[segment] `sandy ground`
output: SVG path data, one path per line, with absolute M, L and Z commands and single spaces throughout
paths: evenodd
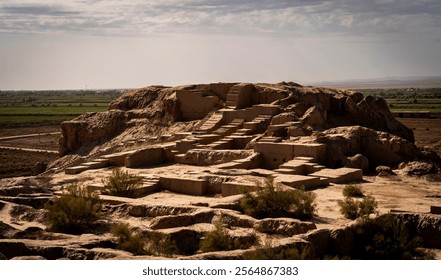
M 415 140 L 416 140 L 415 144 L 420 147 L 424 147 L 426 146 L 431 148 L 435 150 L 437 154 L 441 156 L 441 118 L 434 119 L 412 118 L 396 118 L 403 124 L 412 129 L 415 136 Z
M 401 175 L 391 177 L 365 176 L 363 182 L 358 184 L 363 190 L 367 194 L 374 196 L 378 203 L 378 214 L 393 212 L 407 212 L 430 213 L 430 206 L 435 205 L 441 206 L 441 182 L 437 182 L 429 181 L 423 178 L 412 177 Z M 336 201 L 344 199 L 342 192 L 345 184 L 332 184 L 325 188 L 319 189 L 313 191 L 317 196 L 316 200 L 317 206 L 317 216 L 314 220 L 318 228 L 334 228 L 346 224 L 351 221 L 344 218 Z M 136 199 L 137 203 L 190 206 L 200 203 L 205 203 L 210 204 L 229 202 L 236 200 L 240 196 L 220 197 L 210 197 L 185 195 L 168 192 L 158 192 L 139 199 Z M 126 169 L 135 174 L 150 175 L 173 174 L 182 176 L 200 174 L 215 174 L 221 171 L 214 168 L 183 165 L 172 165 L 146 169 Z M 57 174 L 51 182 L 57 185 L 66 185 L 76 181 L 97 185 L 102 184 L 102 179 L 111 175 L 111 169 L 99 169 L 86 171 L 77 175 Z M 243 180 L 264 179 L 258 177 L 240 175 L 237 179 Z

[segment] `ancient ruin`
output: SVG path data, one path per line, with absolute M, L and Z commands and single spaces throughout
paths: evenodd
M 375 178 L 375 168 L 387 166 L 392 170 L 422 164 L 431 165 L 427 173 L 437 173 L 441 158 L 435 153 L 415 146 L 413 132 L 393 117 L 385 101 L 352 91 L 302 86 L 293 82 L 275 84 L 219 83 L 173 87 L 155 86 L 129 91 L 111 103 L 107 112 L 86 114 L 61 124 L 62 134 L 59 145 L 60 159 L 50 164 L 45 172 L 36 177 L 4 180 L 0 189 L 0 211 L 10 219 L 1 221 L 0 251 L 6 258 L 36 256 L 53 259 L 136 258 L 130 253 L 115 249 L 114 238 L 106 226 L 84 237 L 45 231 L 42 206 L 49 202 L 69 184 L 77 183 L 91 188 L 100 195 L 106 206 L 102 210 L 110 219 L 102 224 L 126 221 L 141 234 L 158 231 L 178 241 L 178 252 L 172 258 L 220 259 L 242 258 L 245 250 L 200 254 L 198 245 L 204 233 L 213 229 L 214 221 L 221 220 L 227 225 L 231 238 L 244 242 L 256 234 L 261 241 L 270 240 L 274 248 L 307 246 L 311 248 L 309 258 L 321 258 L 331 251 L 342 256 L 354 241 L 347 229 L 353 229 L 343 217 L 327 216 L 331 210 L 322 208 L 313 221 L 302 221 L 290 218 L 255 219 L 238 211 L 238 202 L 244 191 L 253 191 L 258 183 L 269 177 L 284 187 L 315 192 L 319 195 L 317 204 L 334 209 L 343 185 L 363 182 L 365 176 Z M 412 212 L 411 216 L 417 228 L 426 234 L 425 242 L 432 242 L 431 248 L 441 248 L 440 239 L 431 239 L 434 235 L 441 236 L 441 216 L 427 214 L 431 211 L 380 203 L 381 212 Z M 127 170 L 144 178 L 137 198 L 128 198 L 104 194 L 102 180 L 108 177 L 115 168 Z M 429 202 L 436 210 L 440 204 L 436 197 L 441 191 L 439 182 L 427 193 L 434 195 Z M 320 193 L 330 189 L 334 198 Z M 397 214 L 397 220 L 402 221 L 408 216 Z

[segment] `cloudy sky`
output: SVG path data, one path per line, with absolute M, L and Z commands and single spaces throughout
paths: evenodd
M 229 81 L 268 82 L 293 81 L 306 84 L 320 81 L 409 76 L 441 76 L 441 0 L 335 0 L 331 1 L 305 0 L 280 1 L 274 0 L 155 0 L 0 0 L 0 89 L 66 89 L 139 87 L 154 84 L 172 85 Z

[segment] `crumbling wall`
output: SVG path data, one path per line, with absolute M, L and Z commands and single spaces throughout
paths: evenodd
M 181 90 L 176 90 L 176 96 L 178 100 L 179 109 L 184 120 L 195 120 L 204 118 L 207 114 L 209 112 L 220 103 L 220 99 L 216 96 L 212 95 L 204 95 L 204 92 L 199 91 Z

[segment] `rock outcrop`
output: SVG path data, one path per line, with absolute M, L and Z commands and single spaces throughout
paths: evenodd
M 403 138 L 397 136 L 391 133 L 383 132 L 360 126 L 344 126 L 330 129 L 323 131 L 319 137 L 318 141 L 327 144 L 327 165 L 337 167 L 345 164 L 354 160 L 353 156 L 360 154 L 367 158 L 371 167 L 375 167 L 380 165 L 395 166 L 404 161 L 408 161 L 416 159 L 423 156 L 417 146 L 411 142 Z M 360 161 L 361 166 L 366 165 L 366 160 L 362 159 L 363 163 Z

